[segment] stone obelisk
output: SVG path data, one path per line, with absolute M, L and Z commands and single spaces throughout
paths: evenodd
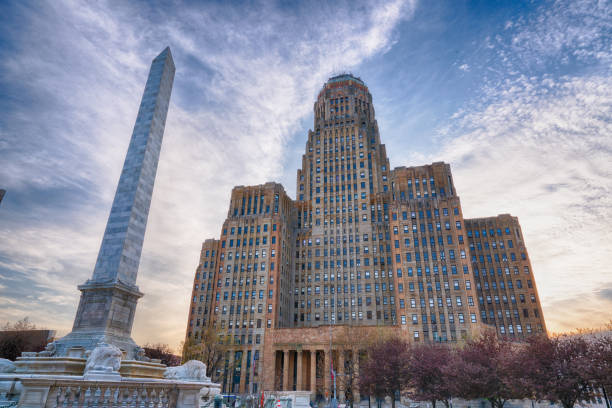
M 137 301 L 143 294 L 139 291 L 136 281 L 162 141 L 175 72 L 175 68 L 169 47 L 167 47 L 152 62 L 128 149 L 92 278 L 78 287 L 82 293 L 71 333 L 56 342 L 57 356 L 65 355 L 73 347 L 91 350 L 100 342 L 113 344 L 125 352 L 127 358 L 133 358 L 137 347 L 131 337 L 131 333 Z

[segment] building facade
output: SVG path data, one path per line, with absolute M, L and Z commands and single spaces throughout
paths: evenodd
M 508 214 L 503 214 L 494 217 L 467 219 L 466 224 L 474 280 L 478 296 L 478 303 L 482 322 L 495 327 L 498 333 L 503 336 L 520 338 L 533 333 L 546 333 L 546 328 L 531 265 L 518 219 Z
M 313 398 L 328 396 L 332 390 L 331 370 L 337 371 L 341 384 L 336 386 L 341 400 L 361 398 L 354 382 L 362 353 L 359 345 L 369 337 L 391 333 L 416 341 L 455 342 L 493 326 L 502 335 L 517 339 L 545 328 L 529 260 L 517 219 L 510 216 L 465 220 L 449 164 L 439 162 L 423 166 L 390 168 L 385 146 L 380 138 L 371 95 L 363 81 L 349 74 L 329 78 L 314 103 L 314 130 L 309 131 L 301 167 L 297 172 L 296 200 L 292 200 L 278 183 L 233 188 L 229 209 L 219 240 L 205 240 L 195 275 L 185 343 L 198 343 L 206 329 L 214 328 L 225 354 L 213 378 L 222 383 L 224 393 L 252 393 L 261 390 L 309 390 Z M 503 231 L 499 238 L 482 240 L 481 229 Z

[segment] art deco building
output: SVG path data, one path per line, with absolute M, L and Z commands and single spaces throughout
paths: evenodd
M 339 386 L 339 399 L 361 397 L 355 384 L 346 379 L 358 371 L 361 339 L 386 330 L 416 341 L 456 342 L 494 324 L 499 334 L 514 338 L 545 329 L 534 280 L 517 219 L 509 216 L 465 221 L 449 165 L 441 162 L 415 167 L 391 167 L 378 130 L 371 94 L 360 79 L 348 74 L 328 79 L 314 105 L 314 130 L 308 132 L 301 168 L 297 173 L 296 200 L 292 200 L 278 183 L 233 188 L 229 209 L 219 240 L 205 240 L 194 282 L 185 342 L 197 344 L 206 328 L 214 328 L 227 351 L 214 379 L 222 383 L 224 392 L 237 394 L 267 390 L 311 390 L 313 397 L 328 395 L 331 389 L 330 370 L 332 365 L 344 381 Z

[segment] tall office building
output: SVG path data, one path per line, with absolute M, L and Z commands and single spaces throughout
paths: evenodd
M 233 188 L 228 214 L 219 240 L 205 240 L 195 277 L 185 342 L 197 344 L 206 328 L 215 328 L 226 350 L 222 363 L 213 375 L 227 393 L 248 393 L 263 390 L 310 390 L 313 398 L 329 395 L 332 389 L 330 372 L 332 365 L 344 380 L 358 370 L 360 352 L 358 339 L 387 330 L 416 342 L 429 341 L 454 342 L 479 332 L 489 323 L 496 324 L 500 334 L 517 338 L 527 334 L 526 328 L 544 328 L 538 301 L 528 309 L 531 327 L 505 302 L 523 298 L 510 293 L 524 290 L 521 284 L 509 282 L 517 277 L 504 275 L 504 286 L 482 288 L 486 279 L 476 251 L 470 251 L 475 236 L 469 231 L 482 220 L 465 221 L 449 165 L 440 162 L 422 166 L 391 168 L 380 138 L 371 95 L 363 81 L 349 74 L 329 78 L 314 103 L 314 130 L 308 132 L 301 168 L 297 173 L 296 201 L 290 198 L 279 183 Z M 486 268 L 505 271 L 504 256 L 526 256 L 522 239 L 514 238 L 517 255 L 505 250 L 501 258 L 487 256 Z M 339 399 L 363 397 L 353 382 L 345 381 L 338 386 Z M 485 296 L 503 289 L 502 307 L 488 306 Z M 530 275 L 524 286 L 536 284 Z M 516 221 L 512 234 L 521 229 Z M 498 220 L 499 229 L 508 220 Z

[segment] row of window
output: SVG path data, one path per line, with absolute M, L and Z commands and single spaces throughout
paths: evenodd
M 492 307 L 486 309 L 489 311 L 489 315 L 487 319 L 487 315 L 486 310 L 481 309 L 481 317 L 483 321 L 487 321 L 488 318 L 490 323 L 495 320 L 495 312 Z M 501 309 L 497 309 L 497 319 L 503 322 L 503 318 L 504 314 Z M 513 315 L 515 320 L 520 320 L 519 310 L 515 308 L 513 311 Z M 530 316 L 529 310 L 527 308 L 523 308 L 523 318 L 529 318 Z M 540 315 L 539 309 L 535 308 L 533 310 L 533 316 L 539 319 Z M 507 320 L 511 320 L 511 314 L 509 309 L 505 309 L 505 316 Z
M 509 289 L 514 289 L 513 281 L 508 279 L 507 284 L 502 279 L 499 283 L 499 289 L 506 289 L 506 287 Z M 516 281 L 516 289 L 522 289 L 523 287 L 522 281 L 520 279 Z M 482 283 L 485 290 L 489 290 L 489 281 L 485 280 Z M 494 290 L 497 290 L 497 282 L 493 280 L 490 287 Z M 533 284 L 531 280 L 527 280 L 527 288 L 533 288 Z M 479 281 L 477 284 L 477 289 L 481 290 L 481 285 Z
M 491 263 L 494 261 L 497 263 L 508 262 L 508 258 L 506 253 L 498 254 L 500 253 L 496 253 L 491 256 L 491 254 L 483 255 L 472 255 L 471 258 L 472 263 L 478 263 L 476 262 L 484 263 L 486 258 L 487 263 Z M 513 251 L 510 255 L 510 261 L 517 261 L 516 255 Z M 524 253 L 521 254 L 522 260 L 526 260 L 526 256 Z
M 430 324 L 434 325 L 438 323 L 442 325 L 446 323 L 445 318 L 446 317 L 444 313 L 440 313 L 439 320 L 435 314 L 428 315 L 423 313 L 421 316 L 421 324 Z M 457 319 L 460 324 L 465 323 L 465 318 L 463 313 L 457 313 Z M 470 323 L 477 323 L 477 317 L 475 313 L 470 313 Z M 449 324 L 455 324 L 455 319 L 452 313 L 448 315 L 448 320 Z M 412 318 L 412 324 L 418 324 L 418 315 L 413 313 Z M 407 325 L 406 315 L 401 315 L 400 320 L 402 325 Z M 414 336 L 418 338 L 418 334 Z M 416 330 L 415 333 L 418 333 Z
M 473 237 L 478 238 L 482 235 L 482 237 L 487 237 L 487 230 L 485 229 L 480 230 L 482 231 L 476 230 L 471 230 L 471 229 L 467 231 L 467 234 L 469 238 Z M 498 236 L 502 236 L 502 232 L 501 228 L 496 228 L 498 229 L 489 229 L 488 232 L 488 236 L 494 237 L 496 233 L 497 235 Z M 505 235 L 510 235 L 511 232 L 509 227 L 505 227 L 504 230 Z
M 234 239 L 228 239 L 228 247 L 233 248 L 235 243 L 237 248 L 241 246 L 241 241 L 243 247 L 246 246 L 248 241 L 248 246 L 254 246 L 260 245 L 260 237 L 251 238 L 237 239 L 234 241 Z M 261 245 L 267 245 L 268 241 L 268 237 L 264 235 L 261 239 Z M 271 244 L 276 244 L 276 236 L 271 236 Z M 221 242 L 221 247 L 225 249 L 226 239 Z
M 499 295 L 486 295 L 486 303 L 490 305 L 494 303 L 499 305 L 502 301 L 504 304 L 508 304 L 508 298 L 506 295 L 502 295 L 501 302 Z M 525 303 L 525 294 L 519 294 L 519 299 L 520 303 Z M 512 304 L 516 304 L 516 299 L 515 295 L 510 295 L 510 301 Z M 479 304 L 484 306 L 485 302 L 483 296 L 479 296 Z M 536 298 L 534 294 L 530 294 L 531 303 L 536 303 Z
M 230 227 L 230 235 L 234 235 L 236 233 L 237 235 L 246 234 L 260 233 L 262 230 L 262 225 L 250 226 L 244 226 L 244 230 L 242 226 L 234 227 Z M 263 233 L 268 231 L 268 223 L 263 224 Z M 276 232 L 276 224 L 272 224 L 272 230 Z M 226 231 L 225 229 L 223 235 L 226 235 Z
M 504 243 L 501 239 L 498 244 L 496 241 L 491 241 L 491 248 L 496 250 L 499 246 L 499 249 L 504 249 Z M 470 248 L 471 250 L 478 249 L 480 252 L 483 248 L 483 244 L 479 241 L 474 244 L 474 242 L 470 242 Z M 513 248 L 513 243 L 512 239 L 507 241 L 508 248 Z M 484 241 L 484 249 L 489 249 L 489 245 L 488 241 Z

